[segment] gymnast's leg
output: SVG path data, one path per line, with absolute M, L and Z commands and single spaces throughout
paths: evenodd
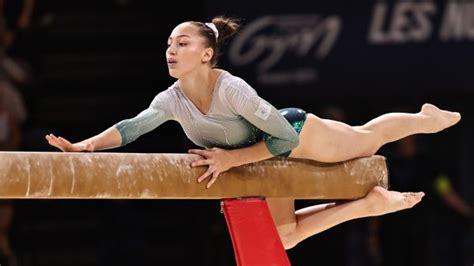
M 326 119 L 322 119 L 312 114 L 308 114 L 300 135 L 299 144 L 291 153 L 290 157 L 299 158 L 311 159 L 323 162 L 337 162 L 355 158 L 373 155 L 382 146 L 387 143 L 395 141 L 410 135 L 424 133 L 426 134 L 438 132 L 457 123 L 461 118 L 459 113 L 452 112 L 441 110 L 435 106 L 430 104 L 424 104 L 420 112 L 416 113 L 393 113 L 385 114 L 376 118 L 361 126 L 350 126 L 341 122 Z
M 394 212 L 412 207 L 420 201 L 424 194 L 422 193 L 403 193 L 392 191 L 388 191 L 381 187 L 374 187 L 365 197 L 361 199 L 340 204 L 336 204 L 332 203 L 313 206 L 301 209 L 295 212 L 294 205 L 294 199 L 267 198 L 267 202 L 279 234 L 285 249 L 290 249 L 303 240 L 311 236 L 326 230 L 334 226 L 349 220 L 365 217 L 382 215 L 388 213 Z

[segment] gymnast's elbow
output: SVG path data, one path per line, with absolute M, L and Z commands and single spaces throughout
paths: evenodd
M 266 145 L 268 149 L 274 156 L 278 156 L 286 153 L 297 147 L 299 143 L 299 138 L 297 137 L 293 139 L 283 139 L 271 138 L 266 141 Z
M 120 135 L 121 143 L 120 141 L 120 146 L 124 146 L 136 140 L 137 138 L 133 131 L 133 127 L 127 127 L 126 120 L 125 120 L 113 126 L 117 129 Z
M 299 144 L 299 139 L 297 138 L 295 139 L 293 141 L 293 139 L 289 141 L 287 141 L 287 145 L 284 146 L 286 146 L 285 149 L 285 153 L 290 151 L 296 148 Z
M 295 148 L 299 145 L 299 135 L 295 132 L 297 131 L 294 131 L 290 138 L 289 137 L 288 142 L 289 150 L 291 150 Z

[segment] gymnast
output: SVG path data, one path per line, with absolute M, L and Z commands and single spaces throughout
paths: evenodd
M 207 23 L 191 21 L 181 23 L 173 29 L 167 41 L 166 56 L 169 74 L 178 80 L 167 89 L 158 93 L 148 108 L 133 118 L 121 121 L 97 135 L 77 143 L 72 143 L 64 138 L 50 134 L 45 137 L 50 144 L 65 152 L 93 151 L 113 148 L 128 144 L 168 120 L 174 120 L 180 123 L 188 138 L 197 145 L 206 149 L 192 149 L 187 152 L 202 156 L 202 158 L 193 162 L 191 167 L 206 166 L 208 170 L 196 179 L 199 183 L 209 178 L 206 188 L 210 188 L 220 174 L 233 167 L 263 160 L 276 156 L 310 159 L 322 162 L 339 162 L 354 158 L 374 155 L 381 146 L 413 134 L 423 134 L 436 133 L 457 123 L 461 117 L 459 113 L 442 110 L 431 104 L 424 104 L 418 113 L 390 113 L 382 115 L 361 126 L 350 126 L 341 122 L 321 118 L 297 108 L 287 108 L 278 110 L 259 96 L 255 90 L 241 78 L 216 67 L 220 43 L 237 32 L 240 26 L 238 20 L 220 16 Z M 267 198 L 268 205 L 285 249 L 289 249 L 309 237 L 348 220 L 364 217 L 381 215 L 410 208 L 422 200 L 424 193 L 389 191 L 376 186 L 364 198 L 340 204 L 333 203 L 316 205 L 295 211 L 293 198 Z

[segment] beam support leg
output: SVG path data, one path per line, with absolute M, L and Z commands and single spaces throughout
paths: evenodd
M 220 202 L 222 207 L 233 244 L 236 261 L 238 266 L 258 265 L 275 266 L 287 266 L 291 265 L 276 228 L 266 201 L 261 198 L 248 198 L 244 199 L 226 199 Z

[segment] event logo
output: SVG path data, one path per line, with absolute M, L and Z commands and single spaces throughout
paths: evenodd
M 371 23 L 368 36 L 369 43 L 376 44 L 389 44 L 418 43 L 427 41 L 433 37 L 433 33 L 437 31 L 440 41 L 465 41 L 474 40 L 474 1 L 448 1 L 444 2 L 444 12 L 442 6 L 438 6 L 434 1 L 398 1 L 394 2 L 378 1 L 374 6 Z M 439 25 L 434 24 L 437 20 L 441 21 Z M 441 18 L 436 19 L 437 15 Z
M 342 26 L 342 19 L 337 16 L 322 17 L 317 15 L 291 15 L 286 16 L 267 16 L 259 18 L 248 24 L 231 44 L 229 51 L 229 62 L 235 66 L 254 66 L 257 71 L 257 81 L 262 84 L 272 84 L 307 83 L 315 81 L 319 78 L 315 64 L 327 57 L 338 39 Z

